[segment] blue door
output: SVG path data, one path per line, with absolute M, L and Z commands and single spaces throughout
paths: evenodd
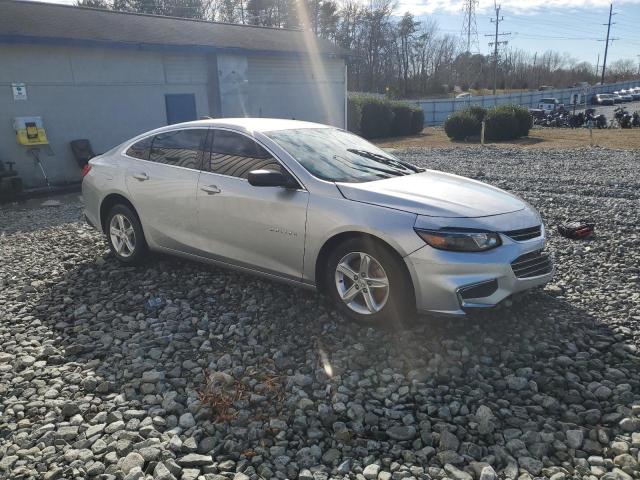
M 168 125 L 189 121 L 196 120 L 197 118 L 195 98 L 195 94 L 166 94 L 165 96 L 167 123 Z

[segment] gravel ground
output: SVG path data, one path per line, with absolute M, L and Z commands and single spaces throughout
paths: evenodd
M 550 231 L 550 249 L 555 253 L 559 271 L 554 282 L 509 308 L 462 320 L 425 319 L 402 328 L 363 328 L 348 323 L 316 294 L 231 272 L 171 258 L 154 256 L 146 267 L 125 268 L 110 257 L 101 236 L 78 222 L 79 203 L 32 209 L 0 209 L 0 478 L 208 479 L 435 479 L 472 480 L 549 478 L 623 480 L 640 477 L 638 464 L 640 444 L 640 239 L 639 234 L 640 174 L 637 153 L 606 150 L 528 151 L 504 148 L 415 150 L 402 154 L 409 161 L 477 178 L 521 194 L 541 211 Z M 597 234 L 592 241 L 570 241 L 555 234 L 554 226 L 570 217 L 589 217 L 597 222 Z

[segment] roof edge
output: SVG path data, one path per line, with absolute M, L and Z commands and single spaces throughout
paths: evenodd
M 299 51 L 265 50 L 236 47 L 221 47 L 210 45 L 186 45 L 153 43 L 121 42 L 106 40 L 95 40 L 58 37 L 33 36 L 14 34 L 0 34 L 0 43 L 17 44 L 41 44 L 62 46 L 101 47 L 118 49 L 167 51 L 201 53 L 235 53 L 255 55 L 287 56 L 300 57 L 308 56 L 306 51 Z M 328 58 L 341 58 L 346 59 L 349 55 L 345 52 L 319 51 L 320 56 Z
M 73 5 L 42 0 L 0 0 L 0 3 L 12 3 L 54 7 L 58 8 L 75 9 L 105 13 L 109 14 L 138 16 L 162 19 L 178 20 L 188 22 L 195 22 L 208 24 L 241 27 L 282 31 L 302 32 L 304 30 L 300 28 L 274 27 L 268 26 L 235 23 L 219 22 L 211 20 L 161 15 L 139 12 L 134 12 L 76 5 Z

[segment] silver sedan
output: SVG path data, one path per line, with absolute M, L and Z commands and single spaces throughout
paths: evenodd
M 466 178 L 412 166 L 351 133 L 328 126 L 289 120 L 244 118 L 195 121 L 161 128 L 136 137 L 90 161 L 84 171 L 83 190 L 86 221 L 105 233 L 114 257 L 127 264 L 139 263 L 150 249 L 229 267 L 320 290 L 332 298 L 341 311 L 359 321 L 395 320 L 416 311 L 460 315 L 471 309 L 491 307 L 515 293 L 549 282 L 555 272 L 551 257 L 544 251 L 545 231 L 539 214 L 522 199 L 492 186 Z

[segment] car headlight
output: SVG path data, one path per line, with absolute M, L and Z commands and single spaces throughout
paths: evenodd
M 437 249 L 454 251 L 475 252 L 485 251 L 500 246 L 502 243 L 499 234 L 492 232 L 450 230 L 433 230 L 415 229 L 416 233 L 428 244 L 432 247 Z

